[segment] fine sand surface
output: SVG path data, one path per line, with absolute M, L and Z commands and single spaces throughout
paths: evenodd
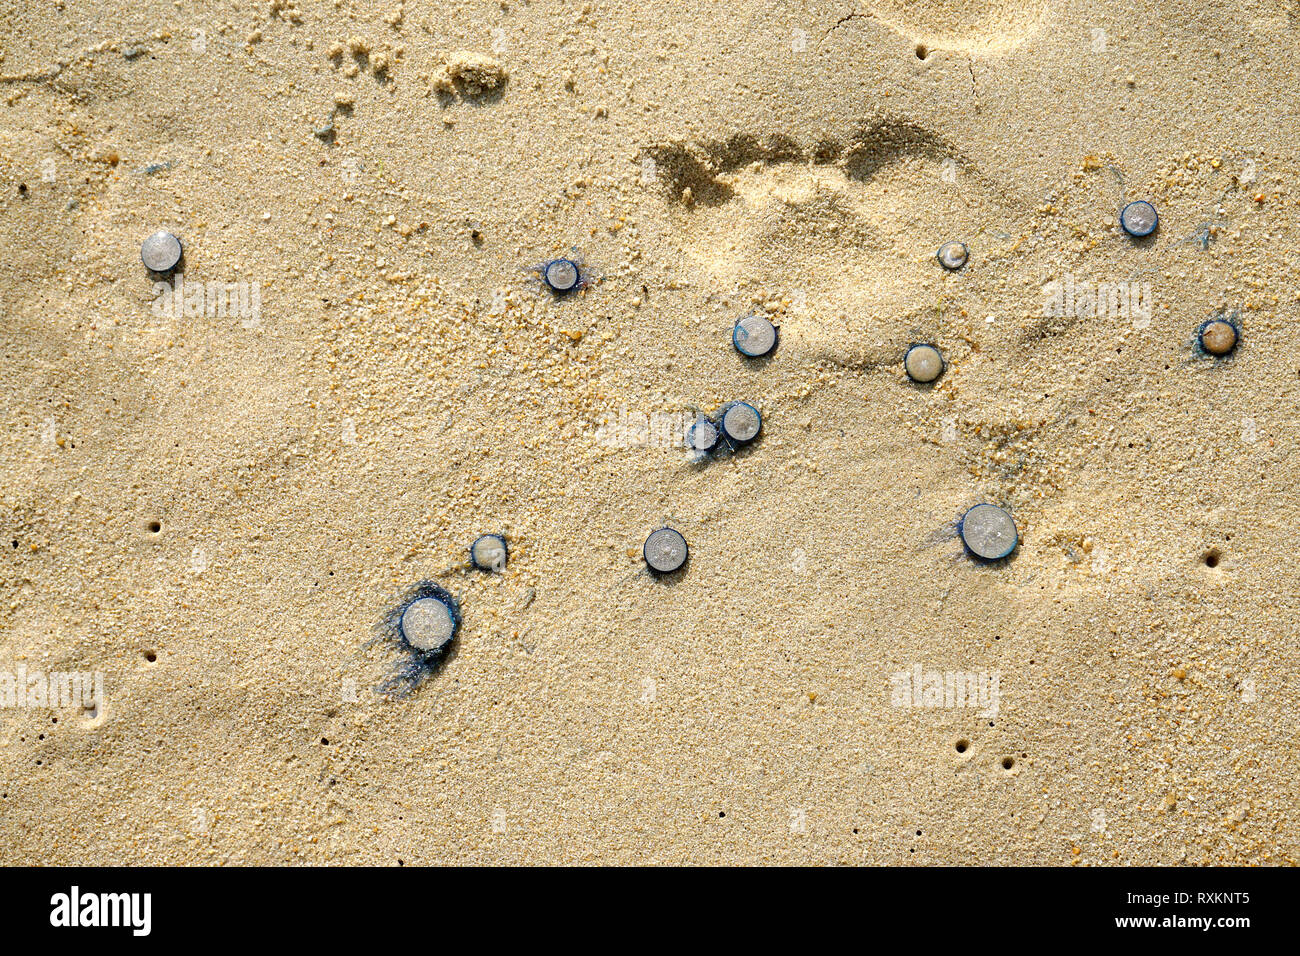
M 0 861 L 7 863 L 512 863 L 1293 864 L 1297 858 L 1300 311 L 1300 7 L 1291 1 L 1009 0 L 681 3 L 118 2 L 6 0 L 0 9 L 0 386 L 5 410 L 0 463 L 0 675 L 101 672 L 102 705 L 0 709 Z M 464 617 L 454 655 L 405 699 L 374 692 L 400 662 L 393 647 L 367 643 L 410 587 L 425 580 L 458 595 Z M 240 314 L 167 314 L 140 260 L 140 241 L 161 227 L 183 239 L 185 281 L 255 289 L 260 309 Z M 743 453 L 693 465 L 672 441 L 680 417 L 739 398 L 762 408 L 763 436 Z M 1022 540 L 1009 562 L 980 566 L 964 556 L 953 523 L 982 500 L 1011 510 Z M 899 677 L 915 670 L 997 676 L 996 710 L 899 697 Z M 732 322 L 754 308 L 774 317 L 782 339 L 772 358 L 747 362 L 730 345 Z M 663 580 L 645 572 L 640 543 L 666 523 L 690 540 L 687 569 Z M 1196 351 L 1197 326 L 1219 311 L 1238 316 L 1242 344 L 1225 360 Z M 528 270 L 560 254 L 581 259 L 589 286 L 557 299 Z M 505 533 L 512 551 L 503 575 L 468 571 L 465 548 L 481 532 Z M 901 355 L 916 340 L 939 345 L 949 368 L 932 387 L 907 382 Z M 1139 242 L 1117 229 L 1119 206 L 1137 198 L 1159 208 L 1159 232 Z M 1052 309 L 1054 291 L 1124 287 L 1112 310 Z M 950 238 L 968 243 L 969 265 L 945 273 L 934 251 Z

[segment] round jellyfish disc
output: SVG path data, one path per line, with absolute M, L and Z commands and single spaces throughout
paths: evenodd
M 1220 356 L 1226 355 L 1234 349 L 1238 340 L 1238 331 L 1232 323 L 1223 319 L 1213 319 L 1204 323 L 1201 327 L 1198 334 L 1200 343 L 1203 349 L 1211 355 Z
M 685 438 L 687 447 L 692 451 L 701 452 L 710 451 L 718 444 L 719 434 L 717 426 L 708 418 L 700 417 L 688 427 Z
M 662 574 L 674 572 L 684 565 L 688 556 L 688 546 L 684 537 L 676 530 L 669 528 L 662 528 L 650 533 L 643 546 L 643 555 L 648 567 L 654 572 Z
M 721 419 L 722 432 L 735 443 L 747 443 L 756 438 L 762 427 L 761 415 L 755 407 L 743 402 L 736 402 L 728 406 Z
M 141 248 L 141 258 L 147 269 L 159 273 L 165 273 L 175 268 L 182 256 L 182 248 L 179 238 L 163 229 L 145 238 Z
M 758 315 L 748 315 L 738 320 L 733 329 L 733 346 L 743 355 L 750 357 L 761 357 L 771 353 L 777 342 L 777 329 L 766 317 Z
M 905 355 L 904 368 L 907 375 L 915 382 L 923 384 L 933 382 L 944 372 L 945 365 L 942 355 L 936 346 L 926 344 L 915 344 L 910 347 Z
M 1158 215 L 1156 209 L 1151 203 L 1144 201 L 1135 201 L 1125 206 L 1120 215 L 1120 223 L 1125 232 L 1134 237 L 1146 237 L 1156 230 L 1158 223 Z
M 472 544 L 470 548 L 471 561 L 475 568 L 486 571 L 501 572 L 505 570 L 508 557 L 508 546 L 504 537 L 494 534 L 485 534 L 478 537 Z
M 977 558 L 988 561 L 998 560 L 1006 557 L 1014 551 L 1018 542 L 1018 532 L 1013 519 L 1007 511 L 990 504 L 979 504 L 968 510 L 961 520 L 960 531 L 963 542 L 968 550 Z
M 546 284 L 553 290 L 557 292 L 566 292 L 572 290 L 579 284 L 580 274 L 577 264 L 568 259 L 556 259 L 545 266 L 543 274 Z
M 937 252 L 937 258 L 944 268 L 950 270 L 957 270 L 963 267 L 968 259 L 968 248 L 964 243 L 957 241 L 950 241 L 942 245 Z
M 450 641 L 455 634 L 457 623 L 454 611 L 447 604 L 435 597 L 426 597 L 415 600 L 403 611 L 400 621 L 401 634 L 407 642 L 420 651 L 430 652 L 440 649 Z

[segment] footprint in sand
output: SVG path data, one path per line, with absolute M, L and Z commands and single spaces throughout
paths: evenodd
M 923 59 L 936 50 L 954 51 L 972 55 L 996 55 L 1014 50 L 1040 30 L 1059 4 L 1059 0 L 919 0 L 875 0 L 863 11 L 854 11 L 838 21 L 832 33 L 856 21 L 874 18 L 914 44 L 917 56 Z
M 782 137 L 738 136 L 720 143 L 662 145 L 647 150 L 667 184 L 668 208 L 685 255 L 708 273 L 714 288 L 759 290 L 795 304 L 782 317 L 782 350 L 806 360 L 859 366 L 896 363 L 909 341 L 930 338 L 937 329 L 939 299 L 947 281 L 962 281 L 963 273 L 946 274 L 934 257 L 938 246 L 953 238 L 969 243 L 973 252 L 970 270 L 978 269 L 981 256 L 1006 243 L 986 228 L 987 223 L 1005 221 L 997 191 L 954 146 L 932 131 L 907 121 L 886 118 L 865 123 L 843 138 L 804 145 Z

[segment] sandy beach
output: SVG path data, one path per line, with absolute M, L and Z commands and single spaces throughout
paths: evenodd
M 1002 0 L 739 3 L 397 2 L 7 2 L 0 46 L 0 505 L 0 864 L 772 864 L 1293 865 L 1296 860 L 1300 480 L 1297 182 L 1300 165 L 1300 8 L 1289 2 Z M 383 692 L 414 654 L 386 631 L 422 584 L 446 589 L 460 610 L 455 641 L 404 693 Z M 740 400 L 762 412 L 757 440 L 690 461 L 682 425 Z M 981 502 L 1006 510 L 1019 535 L 1011 557 L 982 563 L 962 545 L 961 516 Z M 690 542 L 686 567 L 665 576 L 647 570 L 642 542 L 663 526 Z M 733 325 L 754 313 L 780 329 L 772 354 L 748 359 L 733 346 Z M 184 259 L 163 275 L 144 268 L 140 244 L 160 229 L 180 239 Z M 936 346 L 944 369 L 932 383 L 910 381 L 902 360 L 913 343 Z M 504 569 L 474 569 L 467 548 L 484 533 L 509 542 Z M 1118 214 L 1135 201 L 1159 211 L 1152 235 L 1127 235 Z M 580 288 L 557 294 L 538 271 L 557 258 L 576 264 Z M 1217 317 L 1236 333 L 1225 354 L 1207 352 L 1199 330 Z M 51 675 L 77 675 L 80 699 L 50 700 Z M 947 270 L 935 250 L 964 243 L 965 263 Z

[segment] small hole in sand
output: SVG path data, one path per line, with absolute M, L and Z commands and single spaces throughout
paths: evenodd
M 1004 757 L 1001 763 L 1002 769 L 1009 771 L 1013 769 L 1015 761 L 1012 757 Z
M 969 741 L 963 738 L 956 741 L 955 746 L 956 752 L 961 753 L 965 753 L 969 747 Z
M 144 652 L 144 657 L 147 662 L 152 663 L 156 662 L 157 658 L 156 651 L 149 649 Z
M 1204 553 L 1203 558 L 1204 564 L 1210 568 L 1215 568 L 1220 564 L 1221 552 L 1216 548 L 1212 548 Z
M 928 57 L 929 53 L 927 46 L 922 43 L 918 43 L 915 48 L 915 54 L 918 59 L 924 60 Z
M 161 522 L 155 519 L 147 522 L 146 527 L 149 532 L 153 534 L 161 533 Z

